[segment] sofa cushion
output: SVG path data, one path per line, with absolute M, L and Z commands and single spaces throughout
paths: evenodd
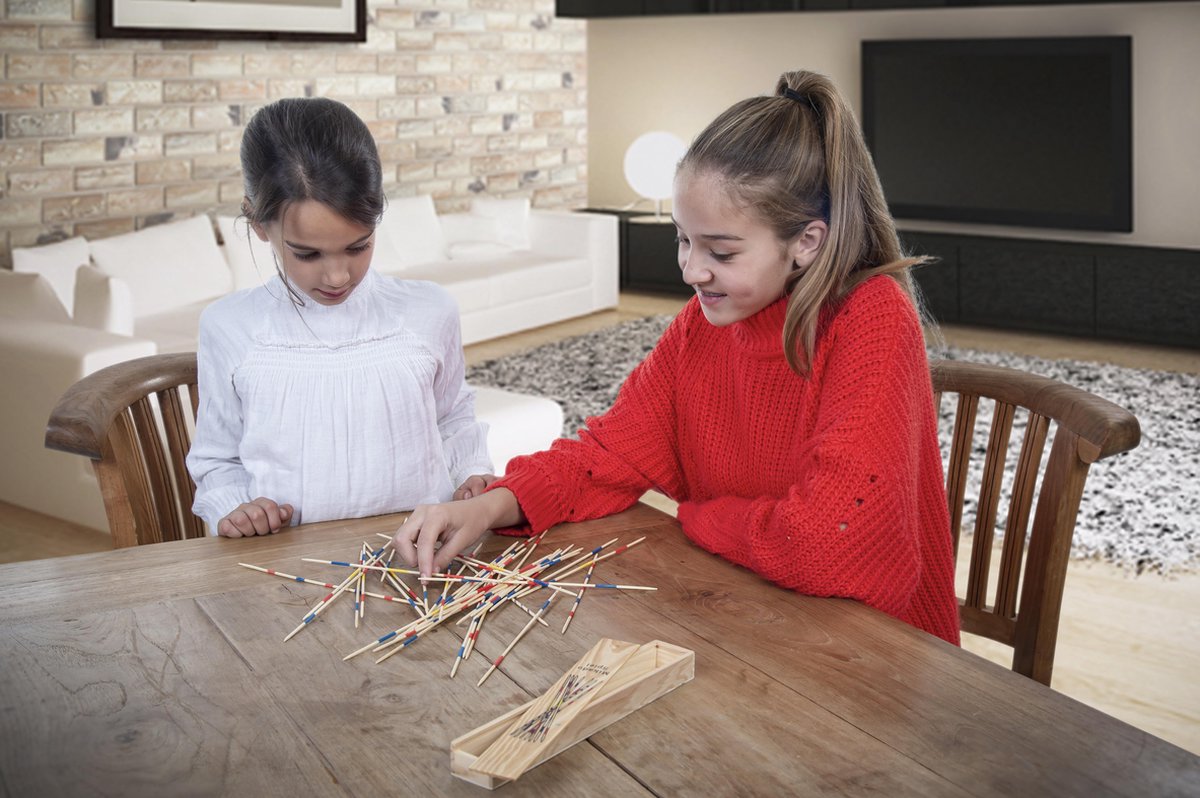
M 236 217 L 219 214 L 216 218 L 217 225 L 223 244 L 223 251 L 231 272 L 233 283 L 233 290 L 240 290 L 264 284 L 277 272 L 273 249 L 270 243 L 262 240 L 254 233 L 245 217 Z
M 583 258 L 565 259 L 542 256 L 534 256 L 530 253 L 514 253 L 513 257 L 502 262 L 494 271 L 490 281 L 491 305 L 501 307 L 533 297 L 549 296 L 588 286 L 592 278 L 591 265 Z
M 529 222 L 530 206 L 528 198 L 519 198 L 503 199 L 484 197 L 472 198 L 470 214 L 496 220 L 499 234 L 498 241 L 511 249 L 526 250 L 530 248 Z
M 230 292 L 233 285 L 231 272 L 218 246 L 209 217 L 202 214 L 185 220 L 153 226 L 136 232 L 90 242 L 91 255 L 95 264 L 102 272 L 123 279 L 131 288 L 135 318 L 157 314 Z
M 429 194 L 415 197 L 405 197 L 389 200 L 379 227 L 373 264 L 382 272 L 393 273 L 417 265 L 440 261 L 447 257 L 445 240 L 432 198 Z
M 104 273 L 92 266 L 82 266 L 77 271 L 75 279 L 74 320 L 77 325 L 126 336 L 133 335 L 134 322 L 132 293 L 128 284 L 123 280 Z
M 88 241 L 82 237 L 75 237 L 60 242 L 34 247 L 12 249 L 13 272 L 35 273 L 43 276 L 69 316 L 73 314 L 74 285 L 76 268 L 89 263 Z
M 448 291 L 457 303 L 460 314 L 486 309 L 491 306 L 490 297 L 489 279 L 492 272 L 492 263 L 485 261 L 466 264 L 456 262 L 442 261 L 412 267 L 397 277 L 407 280 L 426 280 L 435 282 Z
M 35 273 L 19 273 L 0 268 L 0 317 L 24 321 L 50 321 L 62 323 L 70 323 L 70 318 L 50 283 L 44 275 Z

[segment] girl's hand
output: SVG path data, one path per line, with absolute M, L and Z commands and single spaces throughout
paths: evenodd
M 419 505 L 404 522 L 393 539 L 394 549 L 408 566 L 417 566 L 422 577 L 442 572 L 457 555 L 476 541 L 490 529 L 519 523 L 522 519 L 518 503 L 513 493 L 503 487 L 469 499 L 432 505 Z
M 464 499 L 468 499 L 482 494 L 487 487 L 499 478 L 492 474 L 471 475 L 454 493 L 452 498 L 456 501 Z
M 251 501 L 240 505 L 218 522 L 217 531 L 218 535 L 234 538 L 269 534 L 273 534 L 290 522 L 294 511 L 292 505 L 288 504 L 279 505 L 274 501 L 262 496 Z

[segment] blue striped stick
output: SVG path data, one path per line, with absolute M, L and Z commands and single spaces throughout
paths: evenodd
M 565 633 L 575 614 L 583 596 L 586 591 L 581 589 L 577 595 L 561 630 L 561 635 Z M 590 564 L 583 581 L 586 584 L 590 582 L 597 559 L 597 555 L 594 553 Z

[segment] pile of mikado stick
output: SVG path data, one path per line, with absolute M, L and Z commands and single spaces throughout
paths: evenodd
M 474 553 L 456 557 L 456 570 L 419 579 L 419 595 L 404 578 L 418 575 L 418 571 L 392 566 L 394 553 L 390 542 L 374 550 L 364 541 L 357 562 L 303 558 L 302 561 L 349 569 L 349 576 L 337 584 L 244 563 L 238 565 L 264 573 L 330 590 L 285 638 L 285 642 L 300 632 L 343 595 L 354 595 L 354 625 L 356 629 L 363 620 L 368 599 L 407 604 L 417 618 L 343 657 L 345 661 L 369 651 L 379 654 L 377 664 L 408 647 L 437 627 L 453 619 L 468 625 L 449 672 L 454 678 L 461 663 L 470 657 L 487 617 L 506 607 L 514 606 L 531 617 L 477 682 L 481 686 L 536 623 L 549 627 L 545 618 L 556 598 L 569 598 L 572 605 L 560 631 L 565 634 L 586 592 L 593 590 L 657 590 L 653 587 L 592 582 L 595 565 L 642 542 L 644 537 L 605 551 L 618 541 L 613 539 L 588 551 L 578 548 L 557 549 L 532 559 L 546 532 L 532 538 L 519 538 L 492 561 L 479 560 Z M 367 579 L 378 573 L 380 584 L 396 590 L 396 596 L 367 590 Z M 546 597 L 537 611 L 524 601 L 543 589 Z M 436 600 L 429 601 L 429 584 L 441 584 Z M 585 574 L 581 582 L 567 582 L 562 580 L 583 570 Z

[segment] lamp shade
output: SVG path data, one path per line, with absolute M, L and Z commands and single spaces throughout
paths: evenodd
M 672 196 L 674 176 L 678 162 L 686 152 L 686 143 L 674 134 L 663 131 L 653 131 L 639 136 L 626 151 L 624 159 L 624 175 L 630 186 L 642 197 L 660 201 Z

